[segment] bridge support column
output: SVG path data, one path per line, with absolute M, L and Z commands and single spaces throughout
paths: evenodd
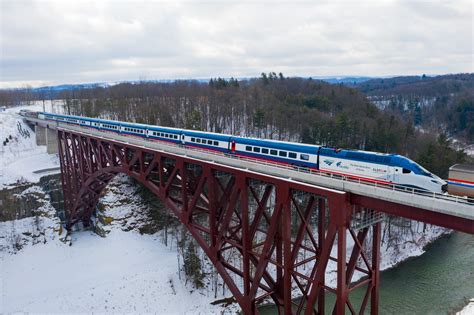
M 381 256 L 380 258 L 381 227 L 381 223 L 379 222 L 373 226 L 373 231 L 372 254 L 372 264 L 373 280 L 371 292 L 371 315 L 378 315 L 379 303 L 379 298 L 380 276 L 380 264 Z
M 57 154 L 58 152 L 58 143 L 57 130 L 49 129 L 51 128 L 46 128 L 46 139 L 47 153 L 50 154 Z
M 36 145 L 40 146 L 41 145 L 46 145 L 47 141 L 46 140 L 46 128 L 36 125 L 35 128 L 35 133 Z

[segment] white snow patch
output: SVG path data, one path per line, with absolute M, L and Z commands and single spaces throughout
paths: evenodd
M 469 304 L 464 307 L 461 311 L 456 314 L 459 315 L 473 315 L 474 313 L 474 298 L 472 298 L 471 300 L 470 298 Z
M 73 245 L 69 246 L 60 242 L 53 242 L 29 247 L 15 255 L 4 256 L 1 278 L 3 285 L 2 299 L 4 304 L 1 309 L 4 313 L 21 312 L 56 312 L 69 313 L 92 312 L 138 312 L 155 313 L 158 309 L 161 314 L 220 314 L 222 309 L 210 304 L 213 299 L 202 294 L 198 290 L 190 293 L 178 277 L 176 252 L 167 249 L 155 236 L 143 235 L 133 232 L 112 231 L 104 239 L 91 232 L 77 232 L 73 234 Z

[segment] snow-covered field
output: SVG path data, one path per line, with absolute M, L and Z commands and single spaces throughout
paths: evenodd
M 6 255 L 3 259 L 2 274 L 3 290 L 0 308 L 4 313 L 23 312 L 38 312 L 83 313 L 102 312 L 180 314 L 221 314 L 220 308 L 209 304 L 214 300 L 198 291 L 191 292 L 178 277 L 176 252 L 166 248 L 156 236 L 142 235 L 135 232 L 126 232 L 115 230 L 103 238 L 92 232 L 77 232 L 73 234 L 72 246 L 59 242 L 49 242 L 26 248 L 15 255 Z

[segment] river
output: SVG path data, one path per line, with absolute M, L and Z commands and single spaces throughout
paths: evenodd
M 461 309 L 466 303 L 465 299 L 474 298 L 474 235 L 457 232 L 442 237 L 427 247 L 423 255 L 408 260 L 391 269 L 381 272 L 380 303 L 379 314 L 451 314 Z M 350 299 L 353 304 L 359 305 L 363 292 L 357 290 L 350 295 Z M 272 306 L 265 306 L 260 308 L 260 313 L 266 315 L 277 314 L 276 309 Z M 326 310 L 328 314 L 334 300 L 329 298 L 332 294 L 326 294 L 328 300 Z

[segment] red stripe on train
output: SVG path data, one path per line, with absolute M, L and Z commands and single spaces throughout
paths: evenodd
M 474 182 L 465 180 L 458 179 L 452 178 L 448 178 L 449 181 L 464 183 L 470 184 L 474 184 Z

